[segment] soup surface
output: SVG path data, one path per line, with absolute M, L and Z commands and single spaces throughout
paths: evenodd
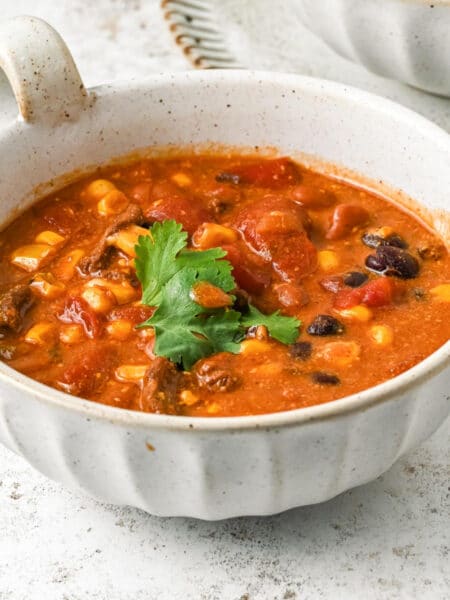
M 232 155 L 147 159 L 127 166 L 105 168 L 36 204 L 0 234 L 0 358 L 12 367 L 41 382 L 80 397 L 115 406 L 143 411 L 196 416 L 234 416 L 282 411 L 332 401 L 387 380 L 415 365 L 450 339 L 450 259 L 443 242 L 418 219 L 376 194 L 314 172 L 285 158 L 269 159 Z M 211 255 L 200 252 L 220 247 L 215 275 L 207 276 L 209 265 L 198 271 L 179 266 L 177 289 L 167 270 L 188 260 L 205 260 Z M 227 267 L 231 263 L 227 283 L 219 284 L 219 272 Z M 136 251 L 142 263 L 136 274 Z M 170 257 L 170 244 L 177 246 Z

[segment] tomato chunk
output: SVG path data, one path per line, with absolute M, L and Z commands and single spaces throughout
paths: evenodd
M 72 394 L 83 396 L 91 394 L 98 390 L 105 384 L 109 377 L 109 373 L 111 368 L 115 362 L 115 353 L 105 345 L 99 347 L 97 343 L 90 342 L 75 350 L 62 374 L 61 385 L 65 390 Z
M 82 298 L 78 296 L 69 296 L 66 301 L 62 313 L 58 317 L 63 323 L 76 323 L 82 325 L 87 336 L 91 338 L 98 338 L 102 334 L 103 328 L 103 319 L 98 313 L 94 312 L 86 301 Z
M 389 278 L 381 277 L 371 281 L 359 288 L 348 290 L 342 290 L 337 293 L 334 303 L 335 307 L 341 309 L 350 308 L 359 304 L 364 304 L 369 307 L 378 307 L 392 304 L 401 291 L 397 282 Z
M 273 268 L 283 281 L 297 282 L 303 277 L 313 272 L 317 265 L 317 252 L 306 231 L 310 224 L 309 218 L 305 210 L 293 202 L 283 197 L 275 195 L 269 195 L 263 200 L 246 207 L 237 217 L 235 225 L 242 233 L 247 244 L 268 263 L 272 263 Z
M 293 184 L 298 184 L 301 180 L 301 174 L 297 165 L 288 158 L 268 159 L 258 162 L 230 167 L 229 172 L 220 174 L 217 177 L 218 181 L 233 181 L 232 177 L 235 177 L 234 181 L 238 183 L 249 184 L 264 187 L 273 188 L 284 185 Z
M 146 218 L 152 222 L 157 221 L 161 221 L 172 219 L 182 224 L 185 231 L 192 235 L 199 226 L 204 222 L 213 221 L 212 217 L 207 210 L 193 203 L 188 197 L 179 195 L 172 197 L 161 198 L 153 203 L 144 213 Z
M 227 252 L 226 259 L 233 265 L 233 275 L 239 287 L 251 294 L 260 294 L 270 285 L 270 274 L 266 271 L 252 263 L 246 258 L 244 253 L 235 245 L 222 245 L 223 250 Z

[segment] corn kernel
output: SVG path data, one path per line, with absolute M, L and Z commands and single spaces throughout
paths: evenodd
M 64 256 L 59 260 L 57 265 L 55 269 L 55 273 L 58 279 L 65 281 L 71 280 L 75 273 L 76 267 L 85 254 L 83 250 L 79 249 L 75 249 Z
M 105 289 L 112 293 L 118 304 L 124 304 L 136 299 L 139 295 L 139 291 L 126 280 L 120 281 L 115 281 L 99 278 L 92 278 L 86 285 L 86 287 L 100 287 Z
M 89 304 L 92 309 L 97 312 L 104 313 L 110 310 L 116 303 L 115 297 L 109 290 L 99 286 L 90 286 L 85 288 L 81 295 L 85 301 Z
M 268 342 L 256 339 L 246 339 L 241 343 L 240 352 L 241 353 L 246 355 L 251 354 L 268 351 L 271 349 L 271 345 Z
M 30 284 L 30 288 L 38 295 L 44 298 L 53 299 L 58 297 L 64 293 L 66 289 L 64 284 L 56 280 L 52 273 L 38 273 L 33 278 Z
M 43 322 L 35 325 L 29 329 L 24 338 L 26 342 L 37 345 L 44 345 L 51 341 L 55 338 L 56 334 L 56 325 L 53 323 L 47 322 Z
M 12 264 L 25 270 L 26 271 L 31 272 L 36 270 L 54 254 L 55 250 L 50 246 L 46 244 L 31 244 L 20 247 L 13 252 L 11 259 Z
M 383 226 L 374 230 L 372 233 L 377 236 L 382 237 L 380 238 L 385 239 L 387 238 L 395 233 L 395 231 L 392 227 L 388 226 Z
M 132 224 L 125 228 L 119 230 L 107 238 L 107 244 L 114 246 L 131 257 L 136 257 L 135 246 L 137 245 L 139 236 L 151 235 L 148 229 Z
M 355 361 L 359 360 L 361 352 L 361 348 L 359 344 L 353 341 L 347 342 L 340 341 L 338 342 L 331 342 L 326 344 L 317 352 L 317 356 L 338 367 L 347 367 L 352 365 Z
M 143 379 L 148 369 L 148 365 L 121 365 L 116 369 L 115 374 L 116 378 L 122 381 L 137 382 Z
M 339 260 L 338 256 L 335 251 L 327 250 L 323 250 L 318 252 L 318 263 L 320 268 L 324 271 L 332 271 L 336 269 L 339 265 Z
M 91 182 L 86 189 L 86 193 L 91 200 L 95 200 L 100 201 L 107 193 L 116 189 L 115 185 L 111 182 L 107 180 L 103 179 L 98 179 Z
M 252 368 L 250 372 L 254 375 L 255 374 L 259 376 L 265 376 L 274 377 L 278 375 L 282 372 L 284 368 L 283 364 L 274 362 L 269 362 L 271 363 L 266 363 Z
M 129 337 L 133 330 L 133 324 L 131 321 L 124 319 L 117 319 L 119 320 L 112 321 L 106 326 L 106 330 L 112 338 L 119 340 L 125 340 Z
M 208 405 L 207 410 L 208 414 L 215 414 L 219 412 L 221 407 L 220 406 L 218 403 L 214 402 L 212 402 L 212 403 Z
M 369 331 L 369 335 L 372 341 L 376 344 L 383 347 L 392 344 L 394 336 L 392 328 L 386 325 L 373 325 Z
M 450 284 L 441 284 L 431 289 L 430 292 L 434 299 L 438 301 L 445 302 L 450 302 Z
M 68 324 L 62 326 L 59 335 L 61 342 L 70 345 L 78 343 L 84 339 L 84 334 L 83 327 L 79 324 Z
M 174 174 L 171 178 L 172 181 L 177 184 L 180 188 L 189 187 L 192 183 L 192 179 L 187 175 L 184 173 L 181 172 Z
M 363 305 L 359 305 L 346 309 L 342 309 L 337 311 L 342 318 L 354 321 L 362 322 L 366 322 L 370 321 L 373 317 L 373 313 L 367 306 Z
M 62 244 L 65 240 L 65 238 L 59 234 L 53 231 L 47 230 L 49 231 L 43 231 L 36 236 L 35 242 L 43 244 L 46 244 L 50 246 L 57 246 Z
M 179 403 L 184 405 L 191 406 L 199 401 L 199 400 L 198 396 L 193 393 L 192 391 L 188 390 L 182 390 L 180 394 L 180 399 Z
M 105 195 L 97 204 L 97 209 L 100 215 L 104 216 L 108 216 L 120 213 L 126 208 L 129 202 L 126 196 L 121 191 L 117 190 L 112 190 Z
M 201 249 L 213 248 L 225 244 L 232 243 L 238 239 L 238 235 L 236 231 L 230 228 L 214 223 L 203 223 L 195 232 L 193 235 L 192 240 L 193 245 Z

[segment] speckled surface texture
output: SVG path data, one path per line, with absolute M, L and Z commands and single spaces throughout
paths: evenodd
M 346 493 L 326 504 L 299 509 L 269 518 L 247 518 L 211 523 L 179 518 L 169 519 L 152 517 L 135 509 L 112 507 L 71 492 L 37 474 L 21 459 L 0 447 L 0 600 L 119 600 L 162 599 L 311 600 L 396 599 L 447 600 L 450 596 L 450 420 L 424 445 L 398 462 L 387 474 L 370 484 Z M 93 8 L 87 0 L 59 3 L 48 0 L 21 0 L 2 3 L 2 15 L 29 13 L 45 18 L 59 30 L 71 48 L 87 86 L 164 69 L 179 70 L 188 65 L 174 47 L 161 19 L 157 0 L 98 0 Z

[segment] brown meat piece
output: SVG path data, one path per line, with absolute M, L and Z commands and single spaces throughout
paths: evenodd
M 198 386 L 206 389 L 211 392 L 227 392 L 237 388 L 241 381 L 240 377 L 233 372 L 231 361 L 233 356 L 227 353 L 219 353 L 197 362 L 193 370 L 193 374 L 197 381 Z
M 31 306 L 33 302 L 33 296 L 28 285 L 20 284 L 14 287 L 10 290 L 0 295 L 0 331 L 5 329 L 7 330 L 18 331 L 22 324 L 23 318 L 26 312 Z
M 148 412 L 167 414 L 179 414 L 179 409 L 176 400 L 178 384 L 182 374 L 176 370 L 176 366 L 166 358 L 162 357 L 156 357 L 153 361 L 146 373 L 142 390 L 140 410 Z
M 107 238 L 119 230 L 131 224 L 141 225 L 144 221 L 144 217 L 141 208 L 135 204 L 130 204 L 125 211 L 117 216 L 106 230 L 90 255 L 85 257 L 80 261 L 79 266 L 80 271 L 84 274 L 97 274 L 108 267 L 116 250 L 113 247 L 108 245 Z

